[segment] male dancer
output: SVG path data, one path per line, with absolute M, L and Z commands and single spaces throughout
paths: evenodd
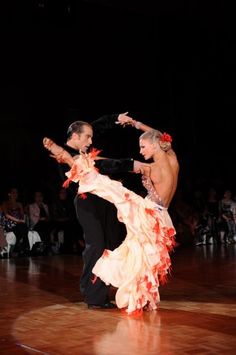
M 84 265 L 80 281 L 80 290 L 84 297 L 84 301 L 88 304 L 88 309 L 109 309 L 117 307 L 113 303 L 109 301 L 109 288 L 99 279 L 93 280 L 92 270 L 96 262 L 102 254 L 105 248 L 114 249 L 122 242 L 125 236 L 125 227 L 117 220 L 117 211 L 114 205 L 95 195 L 88 193 L 84 200 L 75 193 L 74 203 L 78 220 L 84 231 L 85 247 L 83 254 Z M 128 118 L 127 113 L 124 114 L 116 114 L 104 116 L 90 124 L 83 121 L 75 121 L 69 127 L 67 133 L 67 142 L 63 148 L 73 156 L 78 155 L 80 151 L 85 153 L 92 143 L 93 135 L 93 129 L 97 135 L 102 133 L 107 129 L 114 127 L 116 122 L 124 121 L 124 115 Z M 96 166 L 102 174 L 107 174 L 119 173 L 139 170 L 139 162 L 128 158 L 126 159 L 102 159 L 96 161 Z M 76 185 L 76 193 L 77 191 L 78 185 Z

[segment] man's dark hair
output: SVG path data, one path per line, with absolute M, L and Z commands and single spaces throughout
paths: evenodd
M 92 127 L 88 122 L 82 121 L 77 121 L 73 122 L 68 128 L 67 133 L 67 140 L 71 138 L 72 134 L 75 133 L 79 134 L 83 133 L 84 129 L 83 127 L 86 126 L 91 127 L 92 129 Z

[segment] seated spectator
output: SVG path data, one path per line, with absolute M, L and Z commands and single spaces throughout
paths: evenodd
M 220 242 L 222 243 L 226 243 L 230 244 L 235 242 L 234 237 L 236 233 L 236 225 L 234 217 L 235 213 L 235 203 L 232 199 L 232 194 L 231 190 L 225 190 L 223 196 L 223 197 L 219 202 L 219 220 Z
M 29 228 L 34 231 L 38 232 L 39 235 L 42 241 L 46 243 L 48 252 L 50 249 L 50 234 L 52 229 L 52 225 L 51 218 L 50 218 L 48 205 L 44 202 L 44 196 L 42 192 L 37 190 L 34 194 L 34 202 L 28 205 L 27 207 L 27 211 L 29 223 Z
M 82 242 L 82 228 L 80 234 L 78 230 L 79 226 L 76 218 L 73 202 L 69 197 L 67 190 L 64 188 L 60 188 L 57 196 L 51 207 L 51 213 L 53 224 L 53 230 L 51 234 L 52 240 L 54 246 L 58 252 L 73 252 L 77 247 L 77 238 L 79 235 Z
M 7 244 L 4 232 L 3 225 L 3 213 L 2 206 L 0 203 L 0 256 L 3 257 L 5 253 L 6 255 L 7 253 Z
M 19 255 L 28 255 L 29 251 L 28 228 L 25 222 L 25 218 L 24 211 L 22 203 L 18 201 L 18 192 L 17 188 L 10 188 L 8 192 L 8 200 L 4 201 L 2 207 L 4 215 L 3 218 L 3 228 L 5 232 L 13 232 L 16 237 L 16 244 L 14 245 L 13 252 L 16 256 Z

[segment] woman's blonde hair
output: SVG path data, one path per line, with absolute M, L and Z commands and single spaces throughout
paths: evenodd
M 147 139 L 154 143 L 158 142 L 158 143 L 163 151 L 169 151 L 167 150 L 171 149 L 171 140 L 166 140 L 162 138 L 166 135 L 159 131 L 154 129 L 147 131 L 142 134 L 139 138 L 140 139 Z

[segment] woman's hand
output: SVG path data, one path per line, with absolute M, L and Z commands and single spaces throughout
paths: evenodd
M 134 120 L 129 116 L 128 117 L 128 112 L 126 112 L 121 114 L 120 114 L 117 119 L 116 124 L 118 124 L 124 127 L 127 125 L 129 125 L 134 126 L 134 125 L 136 121 Z

